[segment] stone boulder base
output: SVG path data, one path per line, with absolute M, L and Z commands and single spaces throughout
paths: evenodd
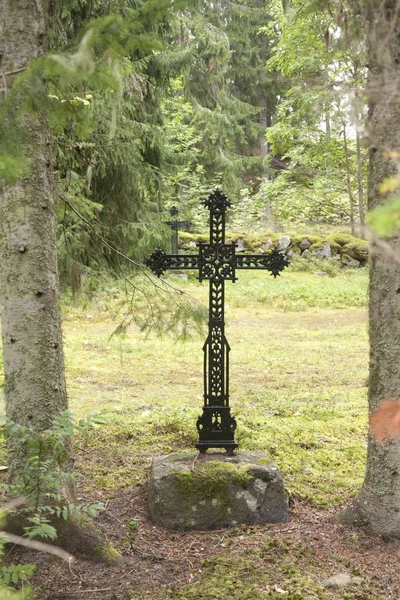
M 193 453 L 177 453 L 153 459 L 148 489 L 148 500 L 150 515 L 155 524 L 173 530 L 205 530 L 236 526 L 240 524 L 255 524 L 285 522 L 289 520 L 288 502 L 281 475 L 276 466 L 272 464 L 263 452 L 239 452 L 233 456 L 222 452 L 201 454 Z

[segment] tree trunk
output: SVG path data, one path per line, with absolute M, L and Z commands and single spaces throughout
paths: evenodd
M 353 193 L 351 185 L 351 178 L 348 148 L 346 130 L 346 124 L 343 120 L 342 124 L 343 132 L 344 152 L 345 156 L 346 174 L 347 189 L 348 191 L 350 210 L 351 232 L 353 236 L 355 232 L 354 215 L 354 200 Z
M 56 238 L 55 195 L 53 176 L 51 133 L 45 116 L 40 114 L 36 123 L 24 116 L 24 125 L 29 134 L 30 174 L 14 185 L 0 185 L 0 300 L 5 380 L 6 413 L 10 420 L 40 430 L 48 428 L 59 413 L 67 408 L 57 266 Z M 1 0 L 0 5 L 0 71 L 7 73 L 26 67 L 30 61 L 42 55 L 46 50 L 46 32 L 47 0 Z M 11 459 L 9 474 L 11 480 L 21 458 L 19 453 Z M 8 89 L 12 86 L 12 76 L 6 76 Z
M 5 380 L 6 412 L 10 420 L 40 431 L 50 427 L 58 415 L 68 407 L 65 381 L 57 259 L 55 192 L 53 165 L 52 136 L 46 115 L 39 115 L 36 121 L 24 116 L 24 127 L 29 133 L 30 174 L 13 185 L 0 184 L 0 302 Z M 7 79 L 7 90 L 12 87 L 12 76 L 5 75 L 25 67 L 31 61 L 46 52 L 46 22 L 48 6 L 47 0 L 0 0 L 0 70 Z M 71 552 L 81 552 L 112 563 L 119 555 L 89 521 L 80 524 L 73 516 L 68 522 L 54 517 L 58 536 L 57 543 Z M 25 464 L 24 446 L 10 439 L 8 444 L 14 451 L 9 458 L 9 482 Z M 8 519 L 7 528 L 23 536 L 26 519 L 17 515 Z M 74 490 L 73 483 L 64 491 L 67 502 L 74 502 Z
M 396 10 L 396 2 L 391 1 L 371 0 L 368 4 L 367 20 L 369 27 L 369 48 L 370 70 L 368 91 L 369 99 L 368 136 L 370 157 L 368 193 L 368 205 L 370 209 L 386 200 L 379 194 L 379 187 L 383 180 L 397 173 L 397 167 L 387 155 L 387 150 L 400 152 L 400 114 L 398 109 L 400 97 L 399 85 L 400 67 L 400 20 Z M 400 266 L 383 250 L 372 243 L 370 278 L 370 360 L 369 409 L 372 414 L 383 400 L 399 398 L 400 384 Z M 364 483 L 355 501 L 338 516 L 342 522 L 361 522 L 367 524 L 376 531 L 400 537 L 400 445 L 395 442 L 378 445 L 370 435 L 368 439 L 367 466 Z M 400 237 L 394 237 L 388 242 L 396 252 L 400 252 Z
M 361 144 L 360 135 L 357 129 L 356 136 L 357 165 L 358 194 L 358 202 L 360 222 L 360 234 L 362 239 L 366 238 L 365 237 L 365 225 L 364 202 L 364 193 L 363 174 L 363 170 L 361 152 Z
M 263 221 L 265 225 L 269 225 L 271 218 L 271 207 L 270 198 L 263 189 L 263 185 L 268 181 L 268 168 L 269 146 L 266 136 L 266 132 L 268 125 L 268 110 L 266 94 L 261 87 L 259 96 L 260 110 L 260 116 L 259 120 L 262 131 L 260 139 L 260 153 L 262 161 L 261 183 L 262 195 L 264 203 Z M 259 54 L 262 64 L 265 65 L 266 57 L 266 42 L 265 35 L 260 34 L 260 45 Z M 264 0 L 257 0 L 256 5 L 258 9 L 262 9 Z
M 364 195 L 363 158 L 362 160 L 361 147 L 360 124 L 361 120 L 360 117 L 360 109 L 362 102 L 359 98 L 359 92 L 357 91 L 360 86 L 359 75 L 359 65 L 358 60 L 354 60 L 353 65 L 353 85 L 356 90 L 355 97 L 355 103 L 354 112 L 355 116 L 356 136 L 357 173 L 358 191 L 358 204 L 360 223 L 360 235 L 362 239 L 365 239 L 365 220 Z
M 269 152 L 268 142 L 266 136 L 266 130 L 268 125 L 267 114 L 267 109 L 266 96 L 262 90 L 260 93 L 260 124 L 263 130 L 260 140 L 260 150 L 262 161 L 262 177 L 261 184 L 265 184 L 268 180 L 268 166 L 267 164 Z M 271 209 L 269 196 L 263 191 L 263 198 L 265 203 L 264 208 L 263 221 L 265 224 L 269 224 L 271 219 Z

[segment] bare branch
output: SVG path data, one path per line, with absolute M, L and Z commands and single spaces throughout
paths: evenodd
M 32 549 L 48 553 L 57 556 L 66 561 L 70 562 L 74 560 L 73 556 L 62 549 L 58 547 L 48 544 L 34 540 L 30 540 L 16 535 L 4 532 L 0 532 L 0 541 L 10 542 L 19 545 Z

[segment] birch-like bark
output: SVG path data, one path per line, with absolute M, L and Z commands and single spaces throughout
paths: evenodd
M 346 174 L 346 180 L 349 199 L 350 214 L 351 230 L 353 237 L 355 233 L 354 212 L 354 198 L 352 189 L 351 184 L 351 177 L 349 156 L 346 129 L 346 124 L 344 120 L 342 123 L 343 132 L 344 152 L 345 156 Z
M 360 221 L 360 232 L 363 239 L 365 238 L 365 223 L 364 200 L 364 190 L 363 173 L 363 169 L 361 153 L 361 144 L 360 135 L 357 129 L 356 136 L 357 167 L 358 193 L 358 202 Z

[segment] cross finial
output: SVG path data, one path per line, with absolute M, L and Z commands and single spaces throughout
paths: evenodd
M 223 192 L 217 188 L 217 189 L 212 192 L 203 202 L 204 206 L 210 210 L 213 210 L 217 212 L 224 212 L 227 208 L 231 206 L 231 202 Z

